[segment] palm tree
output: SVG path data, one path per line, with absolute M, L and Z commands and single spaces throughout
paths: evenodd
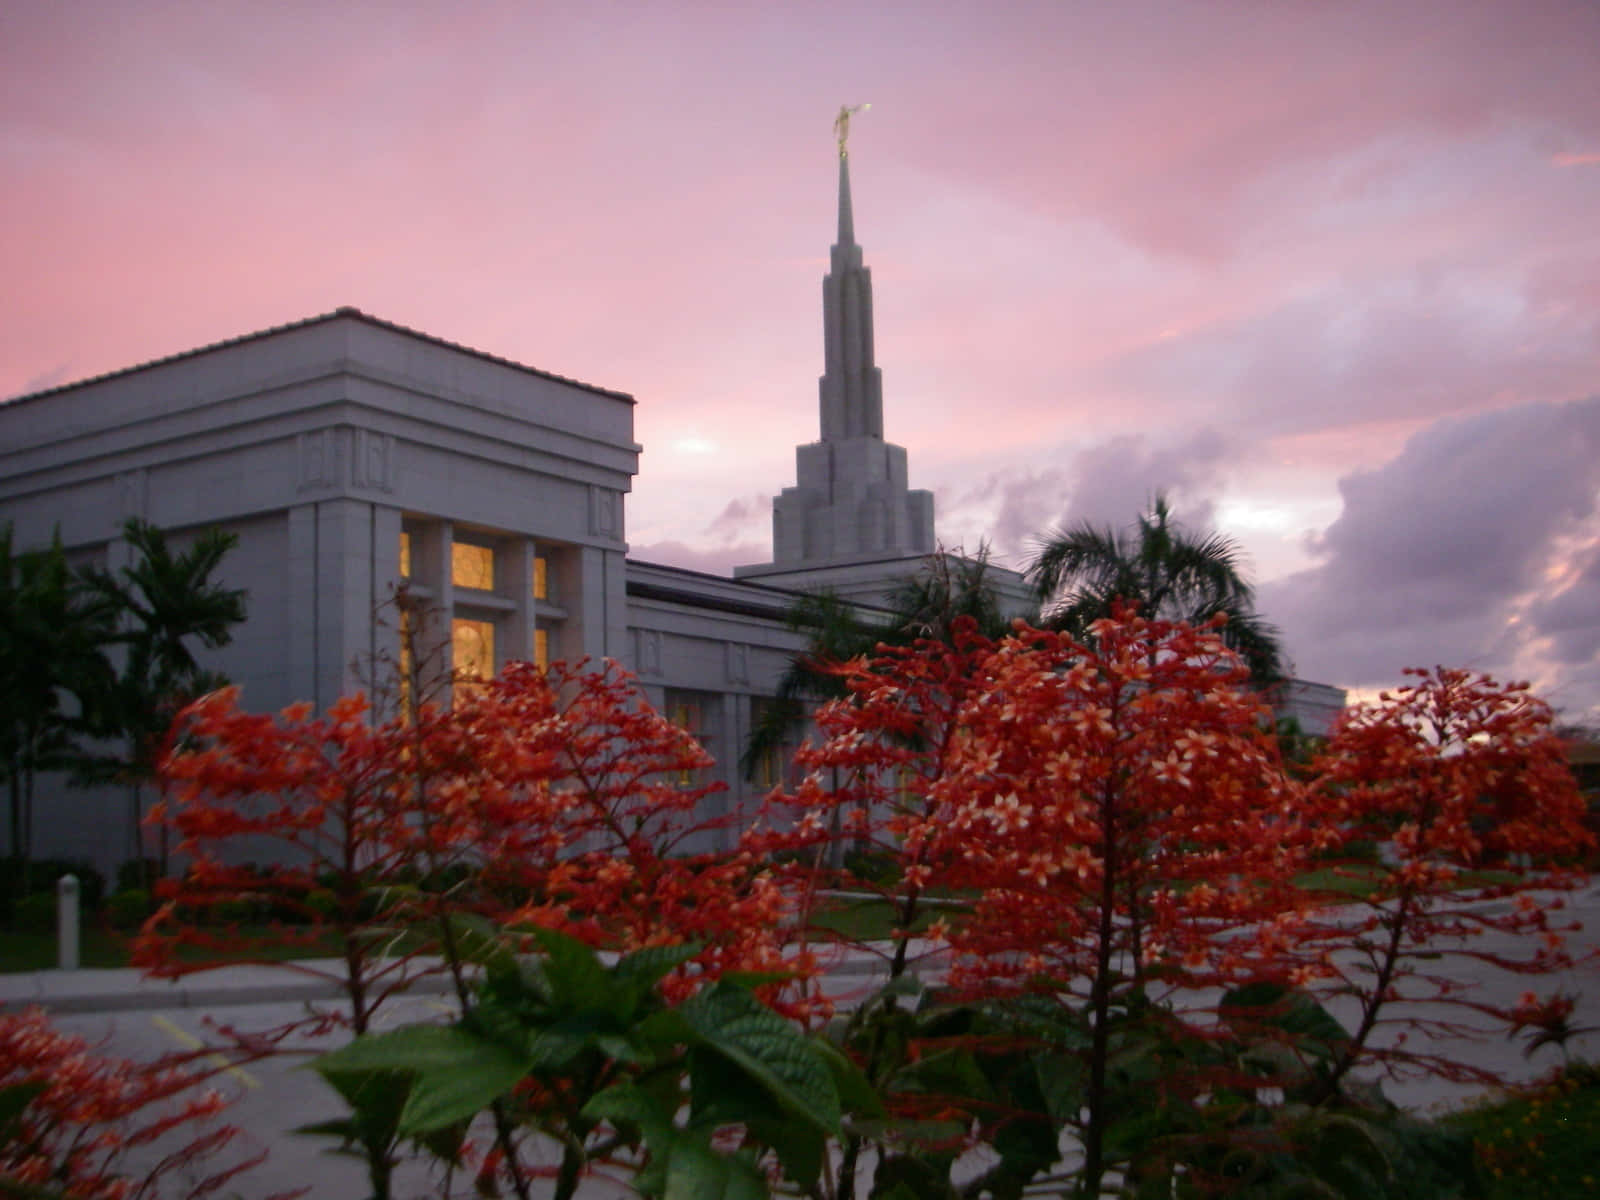
M 747 780 L 764 757 L 790 741 L 794 729 L 804 718 L 808 707 L 844 696 L 844 684 L 830 668 L 853 659 L 873 655 L 880 645 L 908 645 L 923 638 L 950 642 L 958 618 L 971 617 L 981 635 L 992 639 L 1004 636 L 1008 625 L 987 577 L 989 550 L 981 545 L 975 557 L 941 551 L 927 557 L 921 570 L 889 593 L 887 611 L 867 609 L 826 591 L 801 595 L 787 614 L 791 628 L 810 634 L 810 646 L 793 658 L 777 686 L 774 700 L 765 706 L 753 726 L 740 763 Z
M 109 669 L 99 650 L 110 624 L 106 612 L 71 575 L 58 530 L 49 548 L 13 554 L 11 525 L 0 526 L 0 757 L 4 763 L 8 801 L 8 848 L 16 862 L 22 894 L 28 890 L 36 775 L 63 767 L 70 762 L 76 734 L 82 731 L 83 698 L 97 691 Z
M 153 777 L 162 744 L 179 707 L 226 682 L 219 674 L 201 669 L 190 643 L 214 650 L 231 642 L 233 626 L 246 619 L 245 591 L 224 587 L 213 578 L 224 557 L 237 544 L 237 536 L 212 528 L 200 534 L 186 552 L 174 554 L 161 530 L 134 517 L 124 524 L 123 535 L 139 557 L 134 564 L 115 573 L 94 566 L 81 572 L 86 585 L 120 618 L 123 627 L 109 639 L 125 648 L 121 665 L 93 702 L 97 734 L 122 743 L 116 754 L 85 755 L 79 762 L 79 783 L 117 782 L 129 787 L 130 842 L 137 858 L 143 814 L 142 785 Z
M 1253 587 L 1243 578 L 1240 547 L 1231 539 L 1219 534 L 1194 535 L 1173 520 L 1165 496 L 1158 493 L 1147 512 L 1141 513 L 1129 533 L 1097 528 L 1086 522 L 1037 540 L 1038 554 L 1025 572 L 1040 599 L 1040 624 L 1082 637 L 1094 621 L 1110 615 L 1117 600 L 1134 603 L 1144 615 L 1201 624 L 1222 613 L 1228 619 L 1221 632 L 1225 643 L 1243 659 L 1259 686 L 1282 680 L 1284 669 L 1277 629 L 1255 613 Z

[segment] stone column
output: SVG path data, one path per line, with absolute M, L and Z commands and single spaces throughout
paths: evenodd
M 317 704 L 325 707 L 341 696 L 362 688 L 362 671 L 369 665 L 374 648 L 373 627 L 374 601 L 374 532 L 373 505 L 358 500 L 332 499 L 317 504 L 316 582 Z

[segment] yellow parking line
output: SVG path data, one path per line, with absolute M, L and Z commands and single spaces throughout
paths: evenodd
M 204 1043 L 191 1035 L 166 1018 L 156 1015 L 151 1018 L 153 1023 L 182 1045 L 192 1049 L 204 1049 Z M 261 1086 L 260 1082 L 240 1067 L 229 1064 L 225 1057 L 216 1052 L 205 1056 L 222 1070 L 248 1088 L 257 1089 Z

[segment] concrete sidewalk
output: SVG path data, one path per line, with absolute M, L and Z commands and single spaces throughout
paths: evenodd
M 276 965 L 229 966 L 200 971 L 177 980 L 149 979 L 133 968 L 54 970 L 0 974 L 0 1012 L 10 1012 L 36 1005 L 58 1014 L 185 1008 L 208 1008 L 287 1001 L 339 1000 L 344 994 L 334 978 L 319 978 L 314 972 L 332 975 L 341 969 L 341 959 L 316 959 Z M 416 979 L 408 990 L 415 994 L 438 994 L 449 990 L 449 980 L 441 974 Z
M 89 968 L 0 973 L 0 1012 L 13 1012 L 37 1005 L 53 1013 L 90 1013 L 185 1008 L 207 1009 L 263 1003 L 341 1000 L 345 994 L 337 981 L 344 963 L 338 958 L 300 960 L 273 965 L 229 966 L 202 970 L 175 980 L 146 978 L 136 969 Z M 864 977 L 882 971 L 891 948 L 885 943 L 880 956 L 857 951 L 825 967 L 826 975 Z M 439 973 L 416 977 L 406 990 L 410 995 L 439 995 L 453 991 L 447 974 Z
M 284 1001 L 331 1001 L 344 997 L 336 979 L 342 969 L 342 960 L 324 957 L 274 965 L 220 967 L 197 972 L 178 980 L 150 980 L 134 969 L 82 969 L 0 973 L 0 1012 L 16 1011 L 34 1004 L 62 1014 L 182 1008 L 213 1008 Z M 1573 949 L 1595 953 L 1600 932 L 1600 881 L 1592 879 L 1584 886 L 1567 893 L 1529 893 L 1542 905 L 1558 898 L 1564 902 L 1563 918 L 1585 920 L 1588 928 L 1574 940 Z M 852 950 L 823 967 L 829 977 L 863 978 L 885 971 L 892 944 L 880 943 L 872 951 Z M 438 995 L 451 990 L 447 977 L 440 974 L 418 977 L 407 990 L 416 995 Z M 1593 958 L 1582 968 L 1590 983 L 1584 1005 L 1589 1013 L 1600 1013 L 1600 983 Z M 918 938 L 910 950 L 923 969 L 940 973 L 939 951 Z M 1500 899 L 1483 903 L 1486 909 L 1510 909 L 1511 900 Z

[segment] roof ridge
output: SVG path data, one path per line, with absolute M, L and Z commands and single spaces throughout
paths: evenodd
M 369 324 L 557 382 L 571 385 L 599 394 L 635 403 L 633 395 L 545 370 L 462 343 L 454 342 L 365 312 L 355 306 L 343 305 L 331 311 L 264 328 L 50 387 L 0 400 L 1 406 L 39 399 L 153 368 L 342 318 L 354 318 Z

